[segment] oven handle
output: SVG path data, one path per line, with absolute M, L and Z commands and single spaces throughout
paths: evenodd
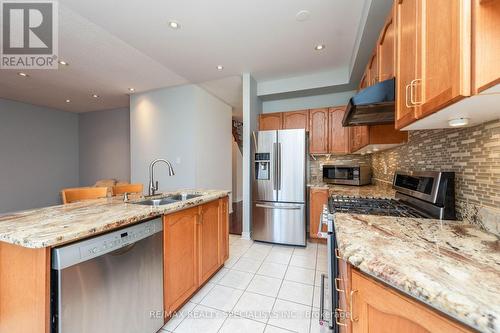
M 324 300 L 325 284 L 325 280 L 327 276 L 326 274 L 321 274 L 320 300 L 319 317 L 319 324 L 322 326 L 326 323 L 330 324 L 324 318 Z

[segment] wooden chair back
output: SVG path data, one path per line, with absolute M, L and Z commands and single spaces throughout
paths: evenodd
M 113 196 L 122 195 L 125 193 L 134 194 L 143 194 L 143 184 L 136 183 L 138 184 L 122 184 L 114 186 L 113 186 L 112 190 L 112 194 Z
M 78 201 L 89 200 L 101 198 L 107 198 L 107 187 L 83 187 L 81 188 L 73 188 L 63 189 L 61 192 L 63 204 L 67 204 Z

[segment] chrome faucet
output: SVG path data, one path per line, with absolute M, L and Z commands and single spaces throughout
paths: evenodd
M 159 162 L 163 162 L 167 164 L 168 166 L 168 170 L 169 176 L 171 176 L 175 175 L 172 165 L 170 162 L 164 159 L 157 159 L 153 161 L 152 161 L 149 168 L 149 188 L 148 192 L 149 196 L 153 196 L 159 188 L 158 183 L 158 181 L 154 182 L 154 166 Z

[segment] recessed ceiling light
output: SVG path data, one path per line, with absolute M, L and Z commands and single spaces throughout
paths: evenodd
M 327 47 L 323 44 L 319 44 L 315 46 L 314 49 L 318 51 L 325 49 Z
M 178 22 L 174 21 L 170 21 L 169 24 L 169 26 L 173 29 L 178 29 L 180 28 L 180 24 Z
M 92 97 L 95 98 L 99 98 L 100 96 L 96 94 L 92 94 Z
M 133 93 L 134 91 L 135 93 L 135 89 L 133 88 L 128 88 L 129 92 Z
M 220 71 L 224 69 L 225 68 L 221 65 L 219 65 L 215 68 L 218 68 L 216 69 Z
M 18 75 L 24 77 L 29 77 L 29 75 L 23 72 L 18 72 Z
M 307 10 L 300 10 L 296 15 L 296 20 L 300 22 L 302 22 L 308 20 L 310 17 L 310 12 Z
M 458 127 L 465 126 L 469 124 L 469 119 L 467 118 L 455 118 L 457 119 L 452 119 L 448 121 L 449 126 L 452 127 Z
M 70 103 L 72 101 L 70 99 L 66 99 L 65 101 L 66 103 Z
M 58 63 L 64 66 L 68 66 L 69 64 L 69 63 L 63 60 L 59 60 Z

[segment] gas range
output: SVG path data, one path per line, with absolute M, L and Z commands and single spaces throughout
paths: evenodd
M 404 203 L 399 200 L 393 199 L 366 197 L 338 196 L 329 197 L 328 208 L 331 213 L 345 213 L 388 216 L 424 218 L 428 216 L 417 209 L 410 206 Z
M 339 293 L 336 288 L 335 282 L 339 276 L 339 268 L 335 230 L 335 213 L 364 214 L 384 216 L 444 219 L 455 219 L 455 213 L 454 172 L 403 172 L 399 171 L 394 174 L 393 187 L 396 191 L 394 199 L 366 197 L 338 196 L 332 196 L 324 209 L 318 230 L 318 236 L 327 239 L 328 267 L 328 274 L 321 274 L 320 303 L 320 313 L 319 320 L 321 325 L 328 325 L 335 333 L 339 333 L 339 325 L 343 325 L 340 318 L 345 311 L 339 308 Z M 325 293 L 330 290 L 330 294 L 325 297 Z M 327 307 L 324 302 L 328 302 Z

